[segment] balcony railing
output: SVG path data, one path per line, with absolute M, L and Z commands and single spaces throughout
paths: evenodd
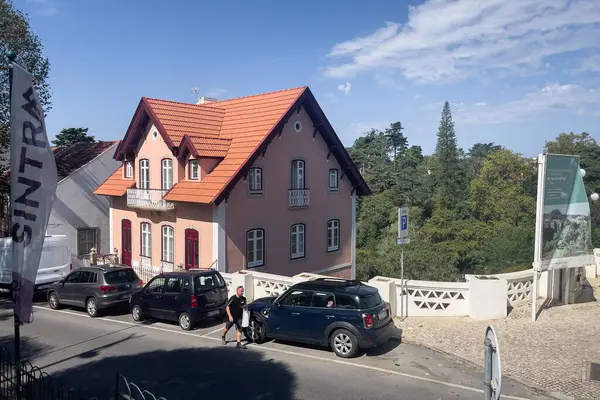
M 305 208 L 309 206 L 310 202 L 310 189 L 289 189 L 289 208 L 293 209 L 298 208 Z
M 174 209 L 174 203 L 169 202 L 162 199 L 167 192 L 167 190 L 157 189 L 127 189 L 127 205 L 128 207 L 152 210 L 160 210 L 165 211 Z

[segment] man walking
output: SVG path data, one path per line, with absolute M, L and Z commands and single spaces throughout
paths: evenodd
M 241 343 L 242 327 L 242 321 L 243 311 L 246 306 L 246 299 L 243 295 L 244 291 L 243 285 L 236 288 L 236 294 L 229 299 L 226 306 L 226 311 L 228 319 L 222 333 L 222 344 L 226 346 L 226 335 L 230 328 L 234 325 L 236 326 L 236 332 L 237 348 L 244 348 Z

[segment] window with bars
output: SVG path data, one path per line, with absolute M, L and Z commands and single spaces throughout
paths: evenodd
M 90 254 L 92 248 L 96 248 L 96 251 L 99 252 L 97 240 L 97 228 L 84 228 L 77 230 L 77 251 L 78 257 L 86 256 Z

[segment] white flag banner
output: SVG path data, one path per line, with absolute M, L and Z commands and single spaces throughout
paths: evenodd
M 28 323 L 32 322 L 32 305 L 34 286 L 41 256 L 46 229 L 54 200 L 57 183 L 57 173 L 55 161 L 47 136 L 43 111 L 33 84 L 31 75 L 19 65 L 12 63 L 12 85 L 10 131 L 10 149 L 11 201 L 12 219 L 11 223 L 12 249 L 12 274 L 13 304 L 15 313 L 21 322 Z

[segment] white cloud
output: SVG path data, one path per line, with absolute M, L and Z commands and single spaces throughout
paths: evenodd
M 581 63 L 580 67 L 573 72 L 600 72 L 600 54 L 596 55 L 594 55 L 588 58 L 584 59 Z
M 342 92 L 346 95 L 348 95 L 350 92 L 352 87 L 351 83 L 347 82 L 345 84 L 341 84 L 337 86 L 338 90 Z
M 56 4 L 54 0 L 26 0 L 26 4 L 31 4 L 35 9 L 38 12 L 42 14 L 47 16 L 51 16 L 55 15 L 58 11 Z
M 383 27 L 368 35 L 336 44 L 329 53 L 330 58 L 345 58 L 341 64 L 327 66 L 325 72 L 326 76 L 346 79 L 365 72 L 378 73 L 393 71 L 402 74 L 407 80 L 424 83 L 450 82 L 476 76 L 487 77 L 494 74 L 505 76 L 507 72 L 522 74 L 533 73 L 546 67 L 548 57 L 585 49 L 597 50 L 600 46 L 600 0 L 427 0 L 420 6 L 409 6 L 408 22 L 402 24 L 388 21 Z
M 480 107 L 483 106 L 487 106 L 487 103 L 483 102 L 478 102 L 473 105 Z
M 554 113 L 561 112 L 571 113 L 576 115 L 597 114 L 600 104 L 600 89 L 592 89 L 570 84 L 561 85 L 556 83 L 545 86 L 541 91 L 528 93 L 520 99 L 496 105 L 489 104 L 485 107 L 478 106 L 479 103 L 464 106 L 454 115 L 457 121 L 473 124 L 495 124 L 533 119 L 543 114 L 550 112 Z

